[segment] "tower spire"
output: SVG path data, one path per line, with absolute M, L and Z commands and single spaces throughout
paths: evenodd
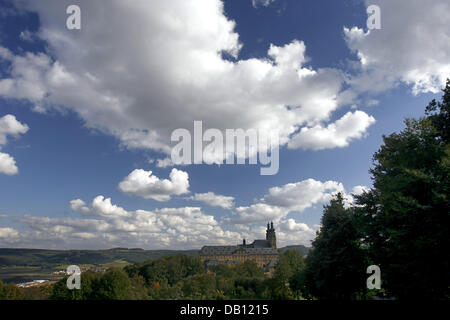
M 275 230 L 273 226 L 273 221 L 270 223 L 268 223 L 266 233 L 266 239 L 270 244 L 271 247 L 276 249 L 276 239 Z

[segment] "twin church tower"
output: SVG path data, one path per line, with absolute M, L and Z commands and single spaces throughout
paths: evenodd
M 266 241 L 268 241 L 269 242 L 271 247 L 275 249 L 277 248 L 276 243 L 276 237 L 275 230 L 273 226 L 273 222 L 271 222 L 269 226 L 269 222 L 267 225 L 266 234 Z

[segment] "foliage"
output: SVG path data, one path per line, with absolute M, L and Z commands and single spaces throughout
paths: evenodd
M 173 285 L 183 279 L 195 274 L 203 272 L 203 266 L 201 263 L 199 258 L 179 254 L 177 255 L 169 256 L 139 264 L 125 267 L 125 271 L 131 276 L 136 275 L 142 276 L 146 280 L 147 284 L 151 286 L 156 283 L 161 283 L 165 281 L 170 285 Z
M 450 186 L 450 146 L 449 142 L 450 106 L 450 83 L 448 80 L 441 102 L 432 101 L 426 109 L 426 117 L 419 119 L 407 119 L 405 129 L 399 133 L 395 133 L 383 138 L 384 144 L 374 156 L 374 166 L 371 170 L 374 188 L 369 192 L 357 197 L 357 212 L 360 222 L 360 227 L 372 262 L 380 266 L 382 271 L 383 286 L 392 294 L 400 298 L 445 299 L 449 297 L 450 276 L 448 251 L 450 230 L 449 226 L 450 202 L 449 198 Z
M 119 300 L 130 299 L 132 296 L 132 282 L 128 276 L 122 269 L 112 268 L 105 273 L 88 271 L 81 274 L 81 286 L 80 290 L 69 290 L 67 287 L 67 277 L 54 284 L 49 299 L 56 300 Z
M 280 257 L 275 269 L 274 276 L 270 281 L 273 289 L 272 294 L 272 299 L 277 299 L 288 300 L 296 298 L 301 298 L 301 288 L 298 284 L 299 275 L 303 270 L 305 266 L 305 262 L 301 252 L 294 250 L 286 250 Z
M 364 251 L 361 247 L 360 236 L 357 230 L 357 226 L 353 208 L 346 208 L 344 204 L 344 199 L 341 193 L 338 193 L 334 199 L 332 199 L 329 205 L 324 206 L 324 213 L 321 222 L 322 226 L 316 238 L 313 242 L 313 247 L 306 259 L 307 268 L 298 276 L 302 279 L 295 285 L 300 285 L 302 290 L 307 297 L 315 297 L 321 299 L 355 299 L 364 289 L 366 276 L 365 271 L 367 266 Z
M 13 284 L 4 284 L 0 279 L 0 300 L 21 300 L 25 299 L 25 294 L 22 288 L 19 287 Z
M 54 284 L 49 299 L 72 300 L 122 299 L 219 299 L 291 299 L 295 298 L 292 290 L 284 285 L 285 281 L 283 279 L 283 287 L 279 285 L 281 280 L 276 277 L 270 279 L 255 262 L 247 261 L 238 265 L 219 265 L 206 272 L 198 258 L 181 255 L 175 255 L 127 266 L 123 270 L 112 269 L 105 273 L 97 272 L 84 272 L 81 276 L 81 290 L 68 290 L 66 284 L 67 277 Z M 281 255 L 281 260 L 288 269 L 288 279 L 292 278 L 304 265 L 303 257 L 297 250 L 289 250 Z M 279 269 L 276 273 L 284 279 L 283 269 Z

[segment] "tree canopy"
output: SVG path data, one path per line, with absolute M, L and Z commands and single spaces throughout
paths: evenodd
M 361 228 L 371 261 L 381 267 L 384 285 L 391 293 L 400 298 L 422 298 L 437 299 L 448 298 L 449 278 L 449 223 L 450 205 L 449 198 L 450 146 L 449 142 L 450 106 L 450 83 L 448 80 L 441 102 L 432 101 L 425 109 L 426 116 L 419 119 L 407 119 L 405 123 L 406 127 L 403 131 L 383 137 L 384 143 L 374 157 L 374 167 L 370 170 L 373 181 L 373 189 L 357 198 L 357 210 Z

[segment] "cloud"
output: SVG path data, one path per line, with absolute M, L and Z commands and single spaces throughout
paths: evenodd
M 162 180 L 152 174 L 152 171 L 146 171 L 142 169 L 137 169 L 130 173 L 123 181 L 119 183 L 119 189 L 125 193 L 142 197 L 146 199 L 153 199 L 157 201 L 166 201 L 170 200 L 172 195 L 179 195 L 189 193 L 189 178 L 188 173 L 174 168 L 169 175 L 170 180 L 166 179 Z
M 113 218 L 130 216 L 128 212 L 122 208 L 112 204 L 111 202 L 111 198 L 106 198 L 100 195 L 94 198 L 90 207 L 87 207 L 84 201 L 80 199 L 72 200 L 70 202 L 70 206 L 73 211 L 79 212 L 87 216 L 95 216 L 99 217 L 112 219 Z
M 334 123 L 330 124 L 326 127 L 319 125 L 309 128 L 305 127 L 300 130 L 300 132 L 293 136 L 292 140 L 289 142 L 288 147 L 292 149 L 299 148 L 306 149 L 319 150 L 337 147 L 345 147 L 349 145 L 350 141 L 361 138 L 367 130 L 368 127 L 375 123 L 375 119 L 362 111 L 347 112 L 345 115 Z
M 193 194 L 195 195 L 188 198 L 191 200 L 200 201 L 205 203 L 211 206 L 215 206 L 224 208 L 225 209 L 230 209 L 234 207 L 234 197 L 228 196 L 218 195 L 212 192 L 209 192 L 205 193 L 199 193 Z
M 152 149 L 168 155 L 171 149 L 170 134 L 176 128 L 192 128 L 194 120 L 203 120 L 205 128 L 253 128 L 265 131 L 281 128 L 280 139 L 282 145 L 289 143 L 289 147 L 315 150 L 346 146 L 353 140 L 362 138 L 373 118 L 367 115 L 361 127 L 357 121 L 349 122 L 348 130 L 336 140 L 332 139 L 332 131 L 337 124 L 327 123 L 338 106 L 356 103 L 359 95 L 366 92 L 377 93 L 387 90 L 400 83 L 411 85 L 413 93 L 436 92 L 445 84 L 445 78 L 450 74 L 449 35 L 445 14 L 450 6 L 446 0 L 438 0 L 428 4 L 421 1 L 375 1 L 381 8 L 382 29 L 367 31 L 357 27 L 344 28 L 344 36 L 349 48 L 358 56 L 360 64 L 355 74 L 344 76 L 340 70 L 328 68 L 315 69 L 309 68 L 305 43 L 295 39 L 281 46 L 270 45 L 267 56 L 259 59 L 239 59 L 239 52 L 242 45 L 235 30 L 235 23 L 225 16 L 222 2 L 218 0 L 181 0 L 162 2 L 156 1 L 136 1 L 133 6 L 127 6 L 119 1 L 80 1 L 84 11 L 97 18 L 84 20 L 83 28 L 91 31 L 78 34 L 60 27 L 62 13 L 70 1 L 50 1 L 46 2 L 26 1 L 17 4 L 38 14 L 42 24 L 38 34 L 46 43 L 48 54 L 28 52 L 18 56 L 0 46 L 0 58 L 12 64 L 8 73 L 0 81 L 0 95 L 4 97 L 26 99 L 33 103 L 33 109 L 42 112 L 50 108 L 68 108 L 78 113 L 88 126 L 117 137 L 126 147 Z M 109 26 L 110 17 L 122 23 Z M 233 56 L 236 60 L 224 59 L 223 52 Z M 353 112 L 351 119 L 361 117 L 362 113 Z M 344 81 L 349 88 L 342 92 Z M 164 167 L 168 162 L 164 161 L 159 164 Z M 258 1 L 264 5 L 268 1 Z
M 450 73 L 450 31 L 447 17 L 444 13 L 450 11 L 450 3 L 445 0 L 428 1 L 414 0 L 392 1 L 388 0 L 366 1 L 367 6 L 374 4 L 379 5 L 381 10 L 381 30 L 370 30 L 366 32 L 360 27 L 344 28 L 345 39 L 349 48 L 355 52 L 359 58 L 361 73 L 351 79 L 349 83 L 355 92 L 380 92 L 391 88 L 400 83 L 411 85 L 413 93 L 431 92 L 436 93 L 445 85 L 445 81 Z
M 27 99 L 39 113 L 52 108 L 73 110 L 91 127 L 118 138 L 125 147 L 151 149 L 169 156 L 172 144 L 170 138 L 172 131 L 179 128 L 192 129 L 194 120 L 202 120 L 205 128 L 216 128 L 223 131 L 228 128 L 256 129 L 265 132 L 280 129 L 280 144 L 285 145 L 298 130 L 306 126 L 324 125 L 339 106 L 339 96 L 344 81 L 341 71 L 332 68 L 313 69 L 307 65 L 306 46 L 303 42 L 295 39 L 281 46 L 271 45 L 267 51 L 267 56 L 259 59 L 239 59 L 240 44 L 234 21 L 226 18 L 221 0 L 134 1 L 132 7 L 120 1 L 80 1 L 84 13 L 96 18 L 83 20 L 82 29 L 90 32 L 76 33 L 61 27 L 62 14 L 70 1 L 54 1 L 46 2 L 24 1 L 19 4 L 39 15 L 41 25 L 38 34 L 45 43 L 49 53 L 28 53 L 18 56 L 4 48 L 0 48 L 0 57 L 11 64 L 10 73 L 0 80 L 0 95 L 4 97 Z M 234 57 L 232 61 L 223 57 L 224 53 Z M 110 24 L 111 19 L 122 23 Z
M 292 219 L 285 219 L 280 222 L 277 237 L 281 237 L 282 240 L 281 245 L 283 245 L 282 243 L 288 244 L 295 243 L 302 244 L 307 246 L 311 246 L 311 241 L 315 239 L 317 229 L 309 227 L 309 226 L 303 223 L 299 223 Z
M 163 168 L 175 166 L 174 165 L 172 162 L 171 158 L 165 158 L 163 159 L 157 159 L 156 164 L 157 167 L 159 168 Z
M 231 218 L 231 221 L 238 223 L 247 223 L 264 222 L 272 220 L 278 221 L 280 219 L 286 216 L 289 212 L 286 208 L 264 204 L 265 203 L 258 203 L 248 206 L 243 206 L 235 208 L 236 217 Z
M 250 241 L 254 239 L 264 239 L 266 221 L 274 220 L 277 231 L 278 246 L 297 244 L 310 245 L 318 226 L 311 227 L 285 215 L 293 211 L 303 210 L 314 204 L 329 201 L 333 193 L 344 190 L 342 184 L 332 181 L 322 182 L 310 179 L 269 189 L 268 193 L 256 203 L 248 207 L 237 208 L 234 213 L 241 217 L 237 220 L 223 219 L 219 221 L 212 215 L 207 214 L 199 207 L 182 207 L 174 208 L 166 207 L 149 210 L 130 211 L 112 202 L 111 198 L 100 195 L 94 198 L 89 206 L 81 199 L 70 200 L 70 208 L 84 217 L 55 218 L 25 215 L 16 217 L 17 222 L 22 224 L 23 229 L 20 233 L 10 228 L 0 228 L 0 244 L 11 246 L 36 248 L 40 247 L 65 249 L 82 248 L 89 249 L 108 248 L 120 246 L 129 247 L 140 247 L 150 249 L 188 249 L 199 248 L 204 245 L 233 245 L 245 238 Z M 358 185 L 354 190 L 364 188 Z
M 254 8 L 259 8 L 257 7 L 262 6 L 266 7 L 270 5 L 271 3 L 275 1 L 276 0 L 252 0 L 252 4 Z
M 0 148 L 8 142 L 8 136 L 12 136 L 16 138 L 21 134 L 25 134 L 30 128 L 25 124 L 23 124 L 16 120 L 15 115 L 8 114 L 0 118 Z M 18 169 L 15 159 L 10 155 L 5 153 L 0 152 L 0 174 L 13 175 L 17 174 L 19 170 Z
M 25 30 L 21 32 L 19 36 L 23 41 L 31 42 L 35 40 L 36 38 L 35 34 L 29 31 L 29 30 Z
M 349 195 L 345 189 L 343 184 L 335 181 L 329 181 L 323 182 L 312 179 L 308 179 L 302 181 L 286 184 L 280 187 L 273 187 L 268 190 L 268 193 L 251 205 L 238 207 L 234 210 L 234 214 L 229 217 L 224 218 L 224 221 L 234 223 L 249 223 L 251 224 L 265 222 L 273 220 L 282 223 L 288 221 L 287 216 L 294 212 L 302 212 L 316 204 L 324 204 L 329 202 L 338 192 L 342 193 L 345 200 L 345 204 L 348 208 L 354 201 L 352 194 L 357 195 L 370 188 L 363 186 L 355 186 Z M 292 220 L 289 224 L 290 228 L 292 227 Z M 285 224 L 286 229 L 288 225 Z
M 268 193 L 251 205 L 238 207 L 233 210 L 233 214 L 223 218 L 223 223 L 229 223 L 242 232 L 242 236 L 248 239 L 253 239 L 259 235 L 264 234 L 264 224 L 270 221 L 274 221 L 277 226 L 277 240 L 280 246 L 295 244 L 295 243 L 310 246 L 320 226 L 316 225 L 311 227 L 304 223 L 297 221 L 290 216 L 298 212 L 302 212 L 311 207 L 318 204 L 327 204 L 339 191 L 343 194 L 345 201 L 345 207 L 352 206 L 354 199 L 352 195 L 347 193 L 342 183 L 334 181 L 329 181 L 323 182 L 312 179 L 308 179 L 299 182 L 286 184 L 280 187 L 273 187 L 269 189 Z M 355 186 L 353 189 L 353 194 L 357 194 L 369 188 L 362 186 Z
M 268 190 L 270 191 L 254 204 L 249 206 L 242 206 L 235 209 L 235 215 L 231 217 L 230 221 L 237 223 L 249 222 L 247 223 L 263 222 L 271 220 L 278 221 L 294 211 L 301 212 L 317 203 L 324 203 L 330 200 L 335 193 L 340 192 L 345 192 L 344 186 L 340 182 L 330 181 L 323 182 L 312 179 L 308 179 L 299 182 L 286 184 L 280 187 L 273 187 Z
M 90 208 L 86 207 L 86 203 L 82 200 L 80 199 L 70 200 L 70 206 L 71 210 L 78 212 L 87 212 L 90 210 L 88 209 Z
M 19 236 L 19 235 L 18 231 L 12 228 L 0 228 L 0 239 L 8 241 L 12 241 L 18 238 Z
M 370 188 L 363 186 L 358 185 L 358 186 L 353 187 L 351 193 L 343 193 L 344 197 L 344 204 L 346 208 L 356 205 L 355 202 L 355 196 L 357 196 L 369 191 L 370 191 Z
M 7 137 L 8 135 L 12 136 L 16 138 L 21 134 L 25 134 L 29 129 L 29 127 L 25 124 L 23 124 L 18 121 L 17 120 L 15 116 L 10 114 L 8 114 L 0 118 L 0 146 L 6 144 L 7 142 Z
M 13 175 L 17 174 L 18 172 L 18 168 L 15 161 L 13 157 L 12 157 L 8 154 L 0 152 L 0 174 Z
M 355 186 L 352 191 L 352 194 L 356 195 L 360 195 L 364 193 L 365 192 L 371 191 L 369 190 L 371 189 L 365 186 Z
M 19 232 L 11 228 L 0 228 L 0 244 L 18 247 L 68 249 L 80 248 L 91 249 L 108 248 L 120 246 L 129 247 L 139 247 L 151 249 L 197 249 L 205 245 L 232 245 L 244 239 L 265 239 L 265 223 L 248 223 L 231 224 L 217 221 L 215 217 L 206 213 L 199 207 L 181 207 L 175 208 L 165 207 L 152 210 L 142 210 L 130 211 L 112 203 L 111 199 L 101 195 L 94 198 L 89 206 L 81 198 L 70 201 L 70 208 L 79 213 L 84 217 L 55 218 L 27 215 L 21 216 L 15 215 L 17 222 L 21 224 L 23 230 Z M 276 224 L 277 232 L 277 238 L 279 246 L 294 244 L 300 244 L 309 245 L 315 234 L 315 230 L 302 223 L 291 219 L 282 219 Z
M 215 219 L 214 216 L 206 214 L 199 207 L 161 208 L 150 211 L 146 210 L 129 211 L 112 203 L 111 199 L 99 196 L 94 198 L 89 208 L 82 199 L 78 199 L 70 201 L 70 207 L 85 216 L 87 218 L 53 218 L 27 215 L 18 219 L 27 229 L 18 236 L 18 244 L 30 247 L 38 247 L 44 244 L 46 247 L 73 248 L 77 246 L 85 248 L 108 248 L 116 246 L 130 246 L 157 249 L 165 248 L 186 249 L 199 248 L 205 244 L 225 244 L 234 243 L 240 236 L 237 232 L 224 230 Z M 12 230 L 0 229 L 0 239 L 3 235 L 13 234 Z
M 334 181 L 329 181 L 323 182 L 312 179 L 308 179 L 299 182 L 287 184 L 281 187 L 273 187 L 269 189 L 269 193 L 262 198 L 262 202 L 271 205 L 289 209 L 291 211 L 297 211 L 301 212 L 310 207 L 315 203 L 326 202 L 330 200 L 333 194 L 345 191 L 344 187 L 341 183 Z

